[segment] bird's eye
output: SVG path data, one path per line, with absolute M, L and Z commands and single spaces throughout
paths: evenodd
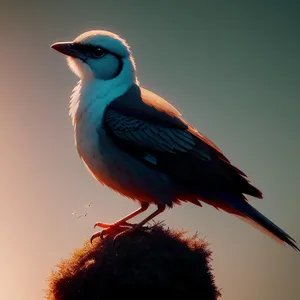
M 91 52 L 92 52 L 92 56 L 96 58 L 100 58 L 104 56 L 106 54 L 105 50 L 101 49 L 103 48 L 98 47 L 97 48 L 93 48 Z

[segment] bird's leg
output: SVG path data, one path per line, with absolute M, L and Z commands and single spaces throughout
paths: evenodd
M 132 227 L 134 225 L 126 222 L 128 221 L 128 220 L 134 217 L 147 210 L 149 206 L 149 203 L 143 202 L 142 201 L 141 207 L 133 212 L 129 214 L 123 218 L 112 224 L 108 224 L 99 222 L 94 225 L 94 229 L 96 227 L 107 228 L 107 229 L 112 227 L 124 226 Z
M 127 234 L 134 231 L 134 230 L 138 229 L 142 227 L 149 221 L 161 213 L 165 210 L 165 205 L 160 205 L 156 208 L 158 209 L 155 211 L 146 218 L 137 224 L 130 228 L 126 230 L 124 230 L 115 236 L 114 241 L 115 242 L 117 238 L 118 238 Z
M 108 224 L 99 222 L 94 225 L 94 229 L 96 227 L 106 228 L 103 231 L 94 233 L 91 238 L 91 242 L 92 242 L 94 238 L 98 237 L 103 238 L 103 237 L 111 232 L 118 230 L 125 230 L 131 227 L 133 227 L 136 225 L 126 222 L 130 219 L 140 214 L 148 209 L 149 205 L 150 204 L 146 202 L 142 202 L 140 208 L 129 214 L 123 218 L 112 224 Z

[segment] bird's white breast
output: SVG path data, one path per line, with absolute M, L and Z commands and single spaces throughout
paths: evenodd
M 97 131 L 101 126 L 106 107 L 115 99 L 125 93 L 128 88 L 126 84 L 116 86 L 112 89 L 109 84 L 105 84 L 101 81 L 95 79 L 83 84 L 79 83 L 74 90 L 71 101 L 70 114 L 73 120 L 76 146 L 80 156 L 88 164 L 93 163 L 94 151 L 96 146 L 101 148 L 101 141 L 99 141 L 99 135 Z
M 120 84 L 113 88 L 103 85 L 102 81 L 93 80 L 82 86 L 79 84 L 75 89 L 73 93 L 71 102 L 70 113 L 73 118 L 75 141 L 79 155 L 93 176 L 100 182 L 120 192 L 124 189 L 125 186 L 129 186 L 128 179 L 126 175 L 128 167 L 123 164 L 129 158 L 125 158 L 126 154 L 116 147 L 101 126 L 106 108 L 109 103 L 126 92 L 130 85 Z
M 150 202 L 161 199 L 166 199 L 174 197 L 173 192 L 173 186 L 167 176 L 150 168 L 116 146 L 106 132 L 101 126 L 106 107 L 112 101 L 119 96 L 125 93 L 129 86 L 125 85 L 120 85 L 113 89 L 113 93 L 103 88 L 96 81 L 82 87 L 78 85 L 73 94 L 71 108 L 70 112 L 73 118 L 76 145 L 79 155 L 93 176 L 100 182 L 120 193 L 130 198 Z

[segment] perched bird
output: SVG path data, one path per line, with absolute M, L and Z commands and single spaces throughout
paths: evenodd
M 82 214 L 77 217 L 78 218 L 86 217 L 88 214 L 89 213 L 84 213 L 86 214 Z
M 116 34 L 101 30 L 93 30 L 79 35 L 74 41 L 54 43 L 51 47 L 66 56 L 70 68 L 80 79 L 72 94 L 70 102 L 70 114 L 74 128 L 75 142 L 80 157 L 96 180 L 119 193 L 140 203 L 140 208 L 113 224 L 96 223 L 95 226 L 106 228 L 100 233 L 95 233 L 92 238 L 109 234 L 118 229 L 127 228 L 121 235 L 142 226 L 169 207 L 182 202 L 190 202 L 199 206 L 203 202 L 241 218 L 260 228 L 277 240 L 299 250 L 294 239 L 250 205 L 245 195 L 262 198 L 262 192 L 252 185 L 245 174 L 231 163 L 214 143 L 185 121 L 177 109 L 161 97 L 141 86 L 136 75 L 136 65 L 131 51 L 126 41 Z M 150 204 L 156 204 L 157 210 L 139 223 L 134 225 L 127 223 L 128 220 L 147 210 Z

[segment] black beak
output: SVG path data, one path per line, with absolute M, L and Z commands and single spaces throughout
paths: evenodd
M 84 61 L 86 60 L 86 56 L 79 52 L 76 48 L 73 42 L 58 42 L 60 43 L 55 43 L 51 45 L 51 49 L 52 48 L 59 52 L 63 54 L 71 57 L 78 58 Z

